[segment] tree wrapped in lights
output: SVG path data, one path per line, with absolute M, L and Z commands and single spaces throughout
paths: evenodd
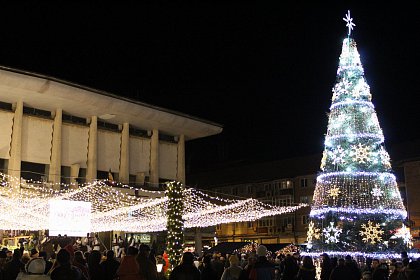
M 398 233 L 405 227 L 403 222 L 406 218 L 407 214 L 398 189 L 395 176 L 392 174 L 390 158 L 384 146 L 384 137 L 378 121 L 369 87 L 364 76 L 364 72 L 355 42 L 350 36 L 351 30 L 354 25 L 349 13 L 345 19 L 349 28 L 349 36 L 343 41 L 337 74 L 336 82 L 332 90 L 332 103 L 330 109 L 327 132 L 325 138 L 325 145 L 320 167 L 322 171 L 318 176 L 310 215 L 311 219 L 311 226 L 308 232 L 308 247 L 317 252 L 333 251 L 347 253 L 354 255 L 378 252 L 386 253 L 397 252 L 407 249 L 408 242 Z
M 169 257 L 169 261 L 172 267 L 178 265 L 181 259 L 183 251 L 183 243 L 184 237 L 183 233 L 184 229 L 184 221 L 182 216 L 184 211 L 184 206 L 183 197 L 184 189 L 183 185 L 179 182 L 167 182 L 166 196 L 168 197 L 167 218 L 167 249 Z

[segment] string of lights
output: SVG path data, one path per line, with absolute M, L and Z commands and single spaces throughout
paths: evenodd
M 0 206 L 3 210 L 0 214 L 0 229 L 39 230 L 48 229 L 50 210 L 50 201 L 82 201 L 91 203 L 91 232 L 112 231 L 153 232 L 167 230 L 168 197 L 164 191 L 152 191 L 139 188 L 136 189 L 151 195 L 144 197 L 135 196 L 134 188 L 106 180 L 100 180 L 82 184 L 76 187 L 68 188 L 68 184 L 63 184 L 59 186 L 33 181 L 24 181 L 0 172 Z M 212 196 L 194 188 L 184 188 L 182 194 L 184 228 L 211 226 L 224 223 L 250 221 L 269 216 L 279 215 L 292 212 L 302 207 L 308 206 L 307 204 L 279 207 L 262 203 L 254 199 L 228 199 L 216 196 Z

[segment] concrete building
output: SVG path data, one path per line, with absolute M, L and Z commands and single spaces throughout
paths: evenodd
M 0 66 L 0 144 L 0 171 L 19 178 L 39 180 L 51 183 L 54 187 L 60 187 L 59 183 L 88 182 L 97 179 L 107 179 L 110 171 L 115 181 L 140 185 L 149 184 L 156 187 L 161 181 L 176 180 L 185 183 L 185 142 L 190 140 L 217 134 L 222 131 L 221 125 L 180 113 L 79 85 L 49 77 Z

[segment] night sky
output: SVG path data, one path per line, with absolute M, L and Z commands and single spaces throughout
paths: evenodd
M 164 5 L 150 4 L 88 4 L 84 3 L 58 4 L 51 1 L 28 1 L 23 3 L 5 5 L 0 11 L 0 64 L 55 77 L 185 113 L 221 124 L 225 127 L 222 134 L 204 139 L 192 141 L 187 144 L 187 164 L 191 169 L 209 168 L 221 162 L 271 160 L 322 152 L 324 136 L 327 128 L 327 115 L 343 40 L 348 33 L 343 18 L 349 8 L 356 25 L 353 35 L 357 43 L 380 123 L 384 132 L 387 146 L 420 138 L 420 88 L 419 84 L 420 46 L 420 5 L 400 2 L 390 5 L 383 2 L 364 4 L 347 4 L 343 1 L 338 4 L 322 5 L 295 3 L 300 1 L 277 1 L 277 5 L 266 5 L 243 1 L 219 1 L 222 3 L 176 3 Z

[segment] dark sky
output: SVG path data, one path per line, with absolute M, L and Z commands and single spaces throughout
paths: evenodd
M 330 4 L 317 5 L 296 1 L 277 1 L 277 5 L 266 5 L 243 1 L 215 1 L 162 4 L 137 4 L 126 2 L 117 4 L 55 3 L 51 1 L 29 1 L 0 8 L 0 64 L 52 76 L 200 117 L 224 125 L 224 132 L 217 136 L 190 142 L 187 146 L 187 163 L 193 168 L 206 168 L 223 161 L 278 159 L 321 152 L 323 148 L 323 136 L 326 131 L 327 119 L 342 41 L 347 33 L 343 17 L 349 8 L 356 25 L 353 35 L 356 40 L 387 146 L 420 137 L 419 83 L 420 47 L 420 4 L 411 4 L 407 2 L 358 4 L 348 4 L 344 1 L 334 1 Z

